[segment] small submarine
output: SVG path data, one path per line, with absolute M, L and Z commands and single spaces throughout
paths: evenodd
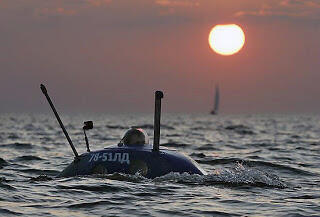
M 132 128 L 128 130 L 118 144 L 111 145 L 101 150 L 91 151 L 86 133 L 86 130 L 93 129 L 93 121 L 85 121 L 84 124 L 83 129 L 87 152 L 79 155 L 62 122 L 48 94 L 46 87 L 42 83 L 40 87 L 48 102 L 65 136 L 66 137 L 75 156 L 73 160 L 57 177 L 63 177 L 84 176 L 88 175 L 121 173 L 128 174 L 139 174 L 147 178 L 153 178 L 162 176 L 172 172 L 205 175 L 207 174 L 193 159 L 186 155 L 175 150 L 171 150 L 166 148 L 160 148 L 160 130 L 161 108 L 161 100 L 163 97 L 163 91 L 155 91 L 154 135 L 153 145 L 149 143 L 148 137 L 144 130 L 139 128 Z

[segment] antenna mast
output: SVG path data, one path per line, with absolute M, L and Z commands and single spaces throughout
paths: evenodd
M 42 84 L 41 83 L 40 88 L 45 96 L 46 96 L 48 102 L 54 113 L 56 118 L 60 125 L 60 126 L 62 129 L 72 149 L 76 159 L 77 158 L 79 157 L 79 156 L 76 149 L 75 148 L 65 128 L 55 108 L 47 92 L 47 91 L 46 87 Z

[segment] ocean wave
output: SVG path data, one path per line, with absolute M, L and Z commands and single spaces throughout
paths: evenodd
M 208 131 L 213 130 L 209 128 L 204 126 L 204 127 L 199 126 L 197 127 L 193 127 L 189 129 L 192 131 Z
M 231 130 L 239 134 L 244 135 L 255 135 L 255 132 L 250 129 L 249 127 L 242 125 L 231 125 L 224 128 L 226 130 Z
M 182 148 L 190 146 L 189 144 L 178 143 L 172 142 L 168 142 L 170 143 L 162 143 L 161 146 L 168 147 L 169 147 L 180 148 L 178 147 Z
M 34 124 L 30 123 L 28 124 L 26 124 L 23 128 L 24 130 L 29 131 L 34 131 L 35 132 L 43 130 L 42 129 L 42 128 L 34 126 Z
M 27 155 L 23 156 L 21 156 L 16 158 L 15 161 L 33 161 L 37 160 L 36 161 L 40 160 L 44 160 L 43 159 L 37 156 Z
M 12 191 L 16 191 L 16 188 L 12 186 L 7 183 L 8 181 L 6 179 L 2 180 L 1 179 L 0 177 L 0 189 L 11 190 Z
M 298 175 L 309 175 L 311 176 L 316 175 L 310 172 L 290 166 L 263 161 L 259 161 L 255 160 L 256 161 L 247 160 L 236 158 L 222 158 L 218 159 L 203 159 L 195 160 L 200 164 L 214 165 L 229 164 L 241 162 L 241 164 L 245 165 L 249 167 L 256 167 L 258 166 L 274 168 L 280 170 L 286 170 Z
M 0 159 L 0 169 L 3 168 L 3 167 L 8 165 L 8 162 L 1 158 Z
M 276 175 L 272 173 L 253 168 L 246 167 L 240 163 L 238 163 L 232 168 L 223 168 L 217 169 L 207 175 L 203 175 L 184 173 L 178 173 L 172 172 L 160 177 L 152 179 L 148 179 L 142 176 L 138 173 L 134 175 L 118 173 L 101 175 L 87 176 L 81 176 L 81 179 L 105 179 L 138 183 L 148 183 L 152 182 L 157 183 L 166 182 L 170 182 L 189 185 L 221 185 L 234 187 L 239 186 L 267 187 L 278 188 L 287 188 L 287 184 Z M 81 190 L 95 192 L 116 192 L 124 190 L 122 185 L 115 186 L 108 183 L 102 183 L 99 181 L 94 184 L 90 183 L 86 184 L 81 183 L 79 184 L 71 184 L 72 181 L 79 179 L 79 177 L 73 177 L 63 182 L 66 184 L 60 184 L 56 185 L 56 188 L 61 189 L 68 189 Z M 53 179 L 45 175 L 41 175 L 30 179 L 30 182 L 46 181 L 50 181 Z
M 320 195 L 319 194 L 313 195 L 308 194 L 304 194 L 304 195 L 295 196 L 286 198 L 287 199 L 297 199 L 306 200 L 310 200 L 319 199 L 320 197 Z
M 15 212 L 5 208 L 0 208 L 0 214 L 2 214 L 6 216 L 8 215 L 19 216 L 23 216 L 23 213 Z
M 97 200 L 99 201 L 89 202 L 77 203 L 69 205 L 66 206 L 69 208 L 90 208 L 101 205 L 108 206 L 115 206 L 123 204 L 125 204 L 125 201 L 121 201 L 107 200 Z
M 217 158 L 219 159 L 205 158 L 207 159 L 195 160 L 200 164 L 215 165 L 228 164 L 232 163 L 243 162 L 243 160 L 239 158 Z
M 42 182 L 49 181 L 53 180 L 53 178 L 46 175 L 42 175 L 44 174 L 41 175 L 36 177 L 29 178 L 31 179 L 28 181 L 33 182 L 37 182 L 41 181 Z
M 259 147 L 259 148 L 262 147 L 267 147 L 276 145 L 273 143 L 267 143 L 264 142 L 260 143 L 250 143 L 246 144 L 246 146 Z
M 160 177 L 154 179 L 155 182 L 168 181 L 172 181 L 178 183 L 196 185 L 217 185 L 215 184 L 230 186 L 246 186 L 265 187 L 286 188 L 287 186 L 284 182 L 280 180 L 278 176 L 267 172 L 252 168 L 245 168 L 242 164 L 238 163 L 235 167 L 230 169 L 226 168 L 216 170 L 212 173 L 204 176 L 198 175 L 191 175 L 187 173 L 179 174 L 181 173 L 170 173 L 164 176 Z
M 204 158 L 207 156 L 203 153 L 193 153 L 189 155 L 192 157 Z
M 14 140 L 21 138 L 16 134 L 14 133 L 10 133 L 8 137 L 6 138 Z
M 102 174 L 93 175 L 93 177 L 100 178 L 106 178 L 112 180 L 122 181 L 135 182 L 140 182 L 148 179 L 138 173 L 131 175 L 133 174 L 116 173 L 112 173 L 114 174 L 106 174 L 100 175 Z
M 15 142 L 17 143 L 14 143 L 4 144 L 0 146 L 6 147 L 10 147 L 10 148 L 12 147 L 18 149 L 30 149 L 32 148 L 32 144 L 30 143 L 23 143 Z
M 223 168 L 214 170 L 213 173 L 206 175 L 201 175 L 195 174 L 191 175 L 188 173 L 178 173 L 172 172 L 167 174 L 163 176 L 152 179 L 148 179 L 144 177 L 139 174 L 132 175 L 119 173 L 109 174 L 97 176 L 85 176 L 85 178 L 98 178 L 132 182 L 153 182 L 157 183 L 162 182 L 172 182 L 181 184 L 194 185 L 214 185 L 237 186 L 271 187 L 280 188 L 286 188 L 287 184 L 281 180 L 278 176 L 269 172 L 264 171 L 254 168 L 248 168 L 244 166 L 240 163 L 238 163 L 232 168 Z M 63 186 L 59 185 L 58 188 L 67 189 L 78 189 L 92 191 L 119 191 L 118 187 L 111 186 L 108 184 L 103 184 L 99 184 L 91 185 L 71 185 Z
M 16 170 L 29 174 L 44 175 L 48 175 L 57 176 L 60 172 L 61 171 L 53 170 L 45 170 L 29 168 L 18 168 L 20 169 L 16 169 Z
M 309 120 L 297 115 L 262 116 L 234 115 L 221 115 L 213 117 L 208 115 L 171 115 L 163 118 L 163 129 L 161 136 L 164 148 L 182 150 L 193 158 L 207 171 L 209 175 L 197 175 L 173 173 L 153 179 L 146 178 L 139 174 L 132 175 L 119 173 L 62 178 L 57 176 L 64 167 L 68 165 L 72 157 L 72 152 L 54 118 L 50 112 L 50 115 L 0 115 L 0 146 L 1 150 L 0 161 L 0 216 L 35 215 L 39 216 L 56 215 L 75 216 L 106 215 L 106 211 L 113 216 L 133 215 L 138 216 L 142 215 L 215 216 L 271 216 L 292 215 L 317 216 L 320 184 L 318 168 L 319 164 L 320 144 L 318 140 L 320 116 L 311 115 Z M 97 120 L 97 127 L 88 134 L 89 140 L 97 149 L 118 141 L 120 134 L 136 123 L 140 127 L 145 128 L 151 134 L 153 127 L 144 115 L 128 117 L 103 114 L 102 116 L 94 114 L 88 119 Z M 64 115 L 67 130 L 80 154 L 85 151 L 83 133 L 79 127 L 79 123 L 83 123 L 84 114 L 78 115 Z M 302 123 L 313 128 L 294 127 Z M 277 206 L 273 205 L 276 200 Z
M 128 129 L 129 127 L 128 126 L 114 125 L 106 125 L 107 128 L 112 129 Z
M 7 181 L 5 177 L 0 177 L 0 183 L 4 182 L 8 182 Z
M 58 185 L 55 187 L 59 189 L 70 190 L 80 190 L 94 192 L 100 192 L 98 193 L 107 192 L 116 192 L 123 191 L 123 187 L 119 186 L 114 186 L 107 183 L 101 184 L 103 183 L 99 183 L 95 184 L 74 184 L 62 185 Z
M 131 126 L 135 128 L 148 129 L 152 130 L 154 129 L 154 125 L 150 124 L 144 124 L 142 125 L 141 125 Z M 164 129 L 171 130 L 175 130 L 175 128 L 171 126 L 163 124 L 161 124 L 161 128 Z
M 205 144 L 203 145 L 199 146 L 201 147 L 197 147 L 194 149 L 201 151 L 217 151 L 221 149 L 217 147 L 219 146 L 212 144 Z
M 164 135 L 164 137 L 180 137 L 182 135 L 178 134 L 168 134 Z

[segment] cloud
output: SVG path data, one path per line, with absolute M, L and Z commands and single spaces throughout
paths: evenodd
M 305 7 L 320 8 L 320 3 L 319 1 L 311 0 L 284 0 L 280 2 L 280 5 L 287 7 L 302 7 L 300 6 Z
M 8 17 L 14 20 L 24 22 L 29 22 L 41 25 L 45 22 L 59 22 L 59 25 L 65 25 L 65 23 L 61 23 L 61 19 L 54 19 L 59 18 L 65 19 L 76 24 L 93 23 L 103 26 L 109 25 L 116 26 L 142 26 L 149 26 L 169 24 L 174 25 L 178 23 L 183 23 L 190 22 L 200 10 L 200 0 L 136 0 L 138 1 L 128 0 L 115 1 L 113 0 L 62 0 L 54 1 L 32 0 L 22 0 L 18 1 L 6 0 L 0 0 L 0 18 L 8 19 Z M 7 8 L 3 8 L 5 4 Z
M 260 17 L 287 17 L 291 18 L 312 19 L 320 19 L 320 2 L 313 0 L 284 0 L 276 2 L 273 1 L 268 3 L 264 3 L 259 9 L 255 10 L 245 10 L 236 12 L 234 15 L 236 17 L 255 16 Z
M 113 1 L 111 0 L 86 0 L 87 3 L 92 6 L 99 7 L 103 6 L 108 5 Z
M 155 0 L 155 4 L 159 9 L 159 15 L 171 15 L 179 13 L 179 11 L 183 10 L 184 9 L 192 9 L 199 6 L 200 5 L 199 0 Z
M 154 2 L 158 5 L 166 7 L 195 7 L 199 6 L 199 1 L 197 0 L 157 0 Z
M 60 8 L 39 8 L 35 9 L 35 15 L 40 16 L 71 16 L 76 14 L 76 11 L 72 9 L 67 9 L 59 7 Z
M 108 5 L 113 1 L 111 0 L 90 0 L 76 1 L 70 0 L 72 1 L 52 2 L 48 4 L 42 4 L 42 7 L 35 8 L 34 10 L 34 14 L 40 16 L 70 16 L 81 13 L 87 9 L 99 7 L 102 7 Z

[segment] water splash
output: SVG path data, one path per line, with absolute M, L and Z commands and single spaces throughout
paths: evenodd
M 235 167 L 230 169 L 229 168 L 225 168 L 214 170 L 214 172 L 210 174 L 202 176 L 200 175 L 191 175 L 187 173 L 180 174 L 178 173 L 170 173 L 164 176 L 153 179 L 157 182 L 170 181 L 178 183 L 191 184 L 213 185 L 218 184 L 229 186 L 245 186 L 268 187 L 281 188 L 285 188 L 288 186 L 282 181 L 281 181 L 277 175 L 273 174 L 253 168 L 248 168 L 244 167 L 241 163 L 237 163 Z

